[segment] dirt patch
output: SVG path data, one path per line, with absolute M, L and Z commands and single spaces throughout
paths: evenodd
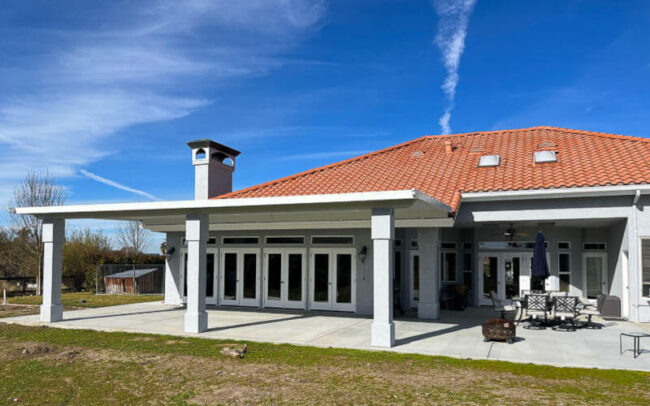
M 0 305 L 0 318 L 15 317 L 28 315 L 35 314 L 39 313 L 39 306 L 23 305 Z
M 153 390 L 158 401 L 152 399 L 152 403 L 165 403 L 182 393 L 187 394 L 187 401 L 194 404 L 306 403 L 310 404 L 430 404 L 434 403 L 469 404 L 495 403 L 512 404 L 589 404 L 607 403 L 599 398 L 586 401 L 577 388 L 587 389 L 590 385 L 589 379 L 583 378 L 556 380 L 484 369 L 406 361 L 400 362 L 361 362 L 353 360 L 328 361 L 321 365 L 296 366 L 271 361 L 251 361 L 248 357 L 237 359 L 221 356 L 218 348 L 230 345 L 226 343 L 216 346 L 213 358 L 176 354 L 154 354 L 142 352 L 87 348 L 5 340 L 0 340 L 0 360 L 36 360 L 46 363 L 73 365 L 119 365 L 119 370 L 129 373 L 106 383 L 116 386 L 116 390 L 140 396 Z M 593 381 L 590 386 L 597 387 L 601 396 L 614 391 L 614 387 Z M 174 344 L 183 340 L 169 340 Z

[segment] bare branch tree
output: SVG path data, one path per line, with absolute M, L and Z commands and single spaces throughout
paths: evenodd
M 132 256 L 142 252 L 149 244 L 151 240 L 151 233 L 147 230 L 141 227 L 140 223 L 136 221 L 130 221 L 118 228 L 116 236 L 117 241 L 120 246 L 128 251 Z
M 67 191 L 62 185 L 57 185 L 55 177 L 50 175 L 48 171 L 42 172 L 30 171 L 27 175 L 22 183 L 15 187 L 11 206 L 19 207 L 59 206 L 64 204 L 67 197 Z M 28 215 L 22 215 L 10 212 L 13 225 L 20 230 L 25 230 L 28 235 L 28 244 L 31 254 L 35 256 L 38 264 L 36 272 L 37 286 L 37 294 L 41 294 L 42 267 L 43 255 L 42 232 L 42 221 L 34 216 Z

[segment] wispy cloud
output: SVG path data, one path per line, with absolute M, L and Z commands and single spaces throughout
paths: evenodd
M 80 169 L 80 173 L 89 178 L 96 181 L 112 187 L 132 193 L 145 197 L 152 200 L 162 200 L 157 197 L 151 194 L 141 190 L 130 187 L 125 185 L 103 177 L 95 174 L 84 169 Z
M 117 151 L 121 131 L 134 125 L 179 119 L 213 102 L 206 94 L 206 88 L 214 90 L 231 80 L 264 75 L 286 63 L 286 55 L 310 31 L 317 29 L 326 11 L 324 0 L 252 0 L 246 1 L 170 0 L 144 1 L 99 4 L 80 3 L 75 12 L 79 17 L 73 25 L 66 15 L 65 21 L 57 23 L 56 15 L 41 25 L 36 20 L 28 27 L 23 24 L 29 5 L 15 4 L 3 11 L 3 31 L 0 49 L 3 59 L 0 70 L 0 187 L 0 205 L 7 201 L 12 188 L 3 186 L 15 184 L 25 175 L 27 162 L 30 169 L 47 169 L 57 177 L 75 176 L 85 166 Z M 101 24 L 83 22 L 101 20 Z M 23 49 L 19 54 L 10 50 Z M 53 25 L 67 28 L 52 29 Z
M 433 0 L 433 4 L 439 19 L 438 27 L 435 42 L 441 52 L 444 66 L 447 72 L 447 75 L 441 87 L 447 99 L 447 105 L 442 115 L 439 120 L 440 127 L 443 134 L 449 134 L 451 131 L 450 123 L 451 113 L 455 105 L 455 95 L 456 89 L 459 79 L 458 70 L 460 62 L 465 46 L 465 40 L 470 16 L 473 10 L 476 0 Z
M 371 151 L 366 150 L 349 150 L 347 151 L 336 151 L 328 152 L 310 153 L 289 155 L 285 155 L 277 158 L 279 160 L 307 160 L 329 158 L 352 157 L 359 155 L 365 154 Z

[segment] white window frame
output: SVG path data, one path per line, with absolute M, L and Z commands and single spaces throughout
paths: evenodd
M 606 252 L 607 250 L 607 243 L 602 241 L 586 241 L 588 242 L 583 242 L 583 246 L 582 247 L 584 252 Z M 587 243 L 588 244 L 603 244 L 603 248 L 596 248 L 598 249 L 590 248 L 586 248 Z
M 442 282 L 453 283 L 458 281 L 458 257 L 456 249 L 447 248 L 445 249 L 440 249 L 440 277 Z M 444 265 L 446 261 L 445 258 L 445 254 L 453 254 L 455 258 L 455 266 L 454 273 L 455 279 L 451 280 L 452 279 L 446 279 L 444 273 L 445 267 Z
M 639 270 L 639 282 L 640 280 L 639 289 L 640 287 L 639 297 L 646 299 L 650 299 L 650 296 L 643 296 L 643 286 L 650 283 L 650 281 L 644 284 L 643 275 L 643 240 L 650 240 L 650 236 L 643 236 L 639 237 L 638 246 Z
M 210 254 L 214 255 L 213 285 L 213 296 L 206 296 L 206 304 L 219 305 L 219 272 L 220 266 L 219 253 L 219 249 L 213 246 L 206 247 L 206 254 Z M 187 303 L 187 297 L 185 294 L 185 283 L 186 276 L 185 261 L 185 257 L 188 253 L 188 249 L 185 247 L 180 250 L 181 254 L 180 263 L 180 272 L 179 279 L 180 293 L 183 303 Z M 206 276 L 207 278 L 207 271 Z
M 303 248 L 281 247 L 273 247 L 265 248 L 263 255 L 264 259 L 263 268 L 262 286 L 263 296 L 263 307 L 268 308 L 281 308 L 306 309 L 307 297 L 307 250 Z M 302 297 L 300 301 L 291 301 L 288 297 L 288 260 L 290 254 L 300 254 L 302 257 L 302 281 L 301 285 L 302 291 Z M 268 295 L 269 254 L 277 254 L 281 255 L 281 296 L 280 300 L 270 300 Z
M 569 290 L 567 293 L 571 293 L 573 287 L 572 280 L 573 279 L 571 273 L 572 273 L 571 254 L 567 249 L 561 249 L 558 253 L 558 291 L 561 287 L 561 280 L 560 275 L 568 275 L 569 279 Z M 561 270 L 561 263 L 560 259 L 562 255 L 568 255 L 568 262 L 569 268 L 568 272 Z
M 601 287 L 601 292 L 605 293 L 609 290 L 608 271 L 608 256 L 606 251 L 600 250 L 588 250 L 583 252 L 582 257 L 582 281 L 583 289 L 582 296 L 586 299 L 588 294 L 587 289 L 587 270 L 586 261 L 588 257 L 601 257 L 603 260 L 602 264 L 603 264 L 602 274 L 601 277 L 604 282 Z
M 419 290 L 417 300 L 414 296 L 414 264 L 415 262 L 414 257 L 418 257 L 419 262 L 420 251 L 412 249 L 409 252 L 409 307 L 414 308 L 418 308 L 419 299 L 421 291 L 421 285 Z M 419 263 L 419 272 L 422 271 L 421 267 L 421 263 Z M 419 285 L 419 279 L 418 282 Z
M 311 235 L 310 240 L 311 245 L 318 247 L 333 247 L 340 246 L 345 247 L 354 246 L 355 242 L 354 235 L 323 235 L 317 234 L 319 235 Z M 351 238 L 353 242 L 349 243 L 314 243 L 314 238 Z
M 310 310 L 327 310 L 349 312 L 356 312 L 357 260 L 357 253 L 355 248 L 335 248 L 313 248 L 309 250 L 309 289 L 307 294 L 309 297 L 309 306 Z M 336 254 L 351 255 L 351 303 L 340 303 L 336 301 L 336 289 L 337 281 Z M 315 260 L 314 258 L 316 254 L 324 254 L 329 255 L 329 261 L 328 302 L 314 302 L 315 276 Z
M 273 247 L 289 246 L 293 247 L 298 246 L 304 246 L 305 244 L 305 236 L 303 235 L 269 235 L 264 237 L 264 244 Z M 304 239 L 302 243 L 269 243 L 268 240 L 270 238 L 300 238 Z
M 237 246 L 250 247 L 255 246 L 259 246 L 260 242 L 260 238 L 259 235 L 230 235 L 226 236 L 222 236 L 221 241 L 221 245 L 227 247 Z M 256 238 L 258 242 L 254 243 L 224 243 L 225 239 L 230 239 L 233 238 Z

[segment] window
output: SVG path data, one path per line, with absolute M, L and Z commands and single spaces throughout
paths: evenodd
M 650 239 L 643 239 L 641 243 L 642 273 L 642 296 L 646 297 L 650 297 Z
M 354 238 L 351 236 L 312 236 L 312 244 L 331 245 L 349 245 L 354 243 Z
M 468 291 L 472 289 L 472 276 L 473 272 L 472 259 L 472 252 L 463 252 L 463 281 Z
M 456 282 L 456 253 L 451 251 L 442 251 L 441 254 L 442 281 L 446 282 Z
M 472 243 L 470 242 L 467 242 L 463 243 L 463 249 L 466 250 L 471 250 L 472 248 Z
M 213 237 L 212 237 L 208 239 L 207 244 L 209 245 L 213 245 L 217 244 L 217 238 Z
M 419 247 L 418 240 L 411 240 L 410 243 L 410 248 L 415 250 L 419 249 Z
M 571 262 L 569 253 L 564 252 L 559 254 L 559 277 L 560 291 L 565 292 L 570 292 L 571 282 Z
M 498 155 L 484 155 L 480 157 L 478 166 L 481 167 L 494 167 L 499 166 L 500 162 L 500 156 Z
M 602 242 L 596 242 L 590 243 L 592 242 L 588 243 L 584 243 L 583 245 L 583 249 L 586 250 L 605 250 L 606 248 L 606 243 Z
M 257 237 L 224 237 L 223 239 L 223 243 L 224 245 L 245 244 L 258 244 L 259 242 L 259 238 Z
M 277 236 L 273 237 L 266 237 L 266 244 L 304 244 L 304 237 L 288 236 Z
M 394 247 L 397 251 L 397 249 L 401 249 L 401 240 L 397 239 L 395 240 L 394 241 Z
M 558 249 L 562 250 L 566 250 L 570 249 L 570 242 L 563 241 L 559 241 L 561 242 L 558 242 Z
M 456 249 L 456 243 L 452 242 L 441 242 L 440 246 L 441 246 L 442 249 Z
M 545 150 L 541 151 L 538 151 L 534 152 L 534 159 L 535 163 L 546 163 L 557 162 L 557 156 L 555 151 Z

